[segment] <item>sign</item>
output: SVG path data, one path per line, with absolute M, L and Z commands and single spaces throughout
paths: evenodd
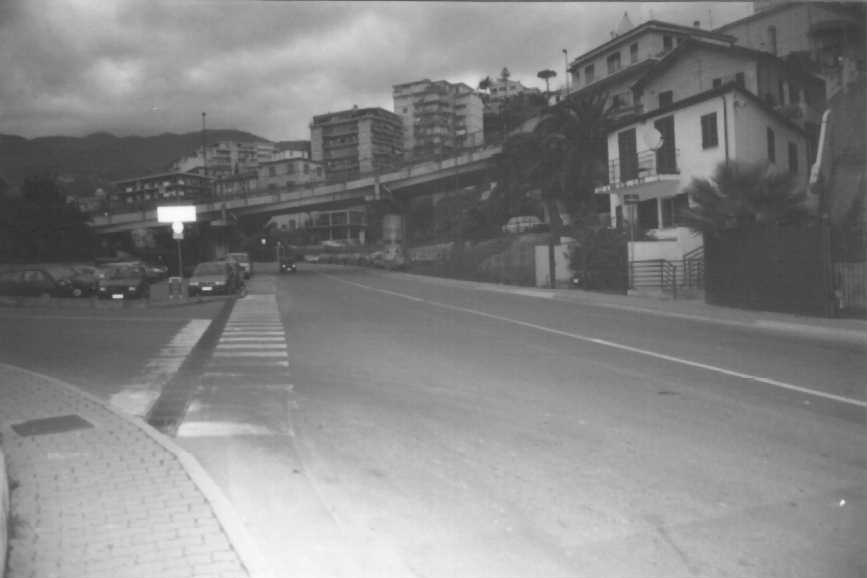
M 196 221 L 196 205 L 173 205 L 171 206 L 157 206 L 157 219 L 159 223 L 192 222 Z
M 176 222 L 172 222 L 173 239 L 178 240 L 182 240 L 184 237 L 184 226 L 183 222 Z
M 640 202 L 640 198 L 638 194 L 623 194 L 623 204 L 637 204 Z

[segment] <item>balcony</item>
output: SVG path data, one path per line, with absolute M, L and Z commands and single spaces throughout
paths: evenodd
M 649 183 L 664 181 L 680 181 L 680 171 L 678 167 L 679 149 L 661 149 L 657 151 L 644 151 L 631 155 L 609 161 L 608 168 L 608 184 L 595 188 L 595 194 L 607 194 L 623 188 L 637 186 Z

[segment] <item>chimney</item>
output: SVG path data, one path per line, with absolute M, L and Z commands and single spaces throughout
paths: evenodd
M 701 28 L 701 25 L 699 20 L 695 20 L 693 23 L 693 26 L 696 28 Z

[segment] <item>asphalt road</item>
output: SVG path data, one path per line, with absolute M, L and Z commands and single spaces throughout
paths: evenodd
M 310 265 L 285 278 L 261 273 L 250 288 L 261 304 L 238 317 L 218 363 L 207 368 L 177 439 L 194 452 L 232 499 L 280 576 L 612 576 L 863 577 L 867 536 L 864 391 L 866 358 L 861 348 L 668 318 L 453 287 L 437 282 L 358 269 Z M 246 358 L 244 339 L 256 341 L 256 330 L 274 340 L 258 362 Z M 279 317 L 281 324 L 256 325 Z
M 250 296 L 238 300 L 216 336 L 200 339 L 223 304 L 144 310 L 0 310 L 0 360 L 57 376 L 135 413 L 155 398 L 191 355 L 196 373 L 180 372 L 194 396 L 173 435 L 193 452 L 230 498 L 279 576 L 370 577 L 592 576 L 631 577 L 725 576 L 854 577 L 867 574 L 867 486 L 864 400 L 865 354 L 859 347 L 611 309 L 456 287 L 438 281 L 352 268 L 304 265 L 296 275 L 279 276 L 263 268 L 250 283 Z

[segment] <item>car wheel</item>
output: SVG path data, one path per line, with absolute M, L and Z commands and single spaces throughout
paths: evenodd
M 74 288 L 72 291 L 73 298 L 74 297 L 80 297 L 84 294 L 83 293 L 82 289 L 78 288 Z

